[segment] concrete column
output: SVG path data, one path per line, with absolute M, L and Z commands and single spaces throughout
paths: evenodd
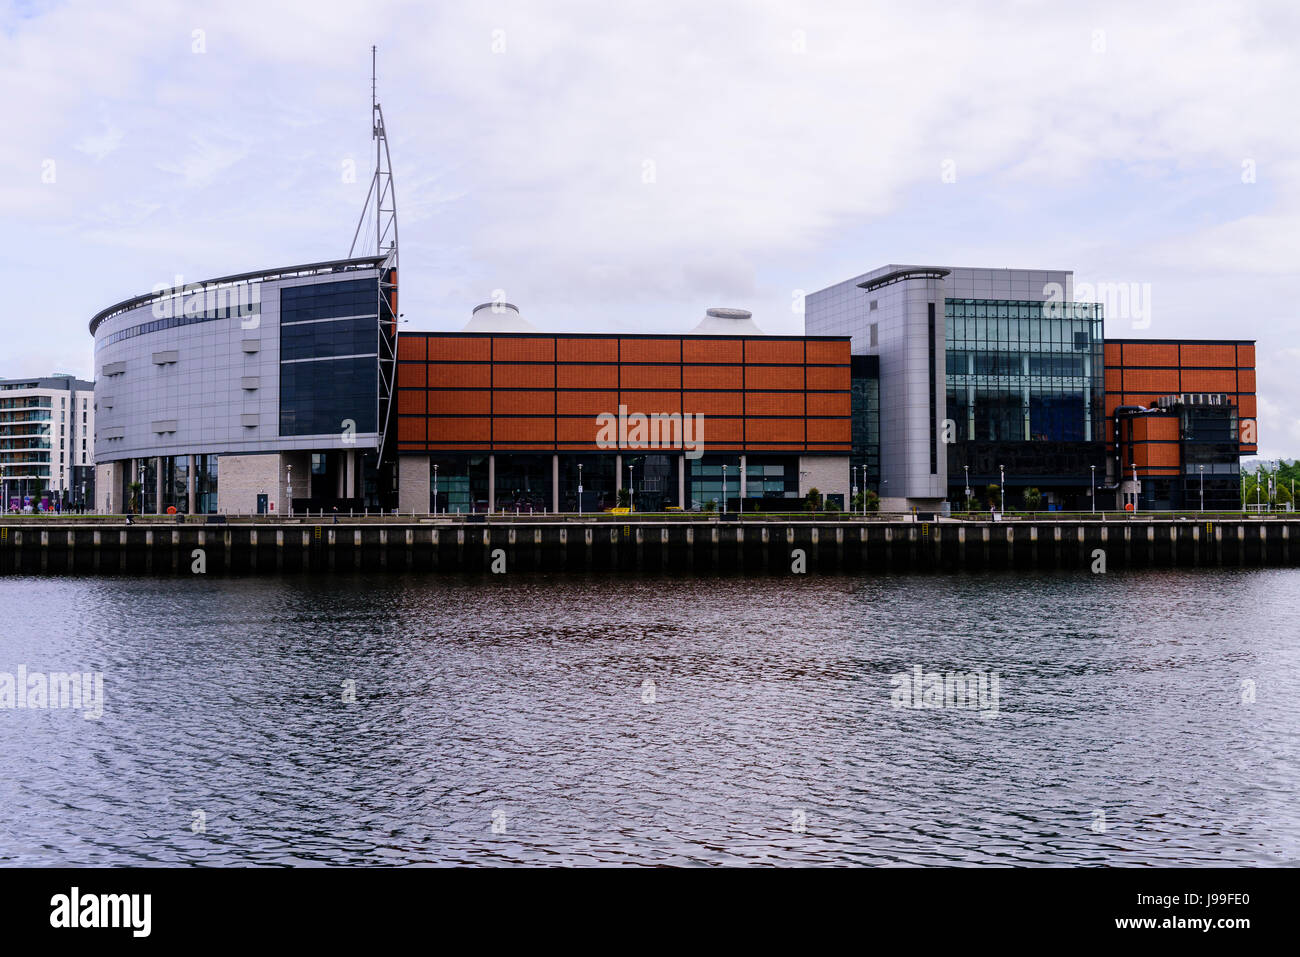
M 616 457 L 616 492 L 622 490 L 623 464 L 623 458 L 620 452 Z
M 677 459 L 679 464 L 678 471 L 678 504 L 685 512 L 689 507 L 686 497 L 686 478 L 687 460 L 684 454 Z
M 559 459 L 558 452 L 552 456 L 552 511 L 556 513 L 560 512 L 560 495 L 559 484 L 560 478 Z
M 190 454 L 187 458 L 187 504 L 186 511 L 191 514 L 195 512 L 196 496 L 196 456 Z
M 341 499 L 345 497 L 346 493 L 346 453 L 339 453 L 336 460 L 338 465 L 337 471 L 336 488 L 335 496 Z
M 488 508 L 490 513 L 495 510 L 495 454 L 490 452 L 488 462 Z
M 357 497 L 357 451 L 351 450 L 346 453 L 346 490 L 348 499 Z
M 155 514 L 161 514 L 165 511 L 163 505 L 163 469 L 162 465 L 163 461 L 162 457 L 155 457 Z

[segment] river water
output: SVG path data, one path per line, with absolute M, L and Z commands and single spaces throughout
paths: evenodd
M 1215 569 L 1082 574 L 676 579 L 552 577 L 448 578 L 393 574 L 255 579 L 0 578 L 0 864 L 320 865 L 325 864 L 1300 864 L 1300 571 Z M 53 672 L 102 673 L 102 699 L 54 709 L 17 682 L 22 668 L 29 683 Z M 964 677 L 936 694 L 930 675 Z

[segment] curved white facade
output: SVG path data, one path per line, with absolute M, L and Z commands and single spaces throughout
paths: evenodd
M 248 486 L 273 486 L 273 491 L 223 498 L 222 511 L 253 511 L 259 493 L 270 499 L 287 465 L 298 468 L 303 484 L 295 499 L 319 492 L 306 486 L 313 453 L 338 449 L 350 454 L 378 448 L 382 432 L 379 301 L 384 260 L 378 256 L 246 274 L 159 291 L 107 308 L 90 322 L 95 342 L 95 461 L 104 479 L 100 507 L 118 511 L 137 471 L 158 462 L 159 505 L 167 499 L 162 490 L 163 462 L 191 458 L 221 456 L 223 473 L 247 465 L 256 473 Z M 355 456 L 350 457 L 345 491 L 329 490 L 340 497 L 355 496 Z

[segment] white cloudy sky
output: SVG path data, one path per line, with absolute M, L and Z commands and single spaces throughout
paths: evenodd
M 498 288 L 542 329 L 686 330 L 713 304 L 748 307 L 768 332 L 800 332 L 796 296 L 891 261 L 1075 269 L 1077 281 L 1151 284 L 1151 327 L 1112 318 L 1108 336 L 1258 338 L 1261 453 L 1300 455 L 1300 330 L 1296 257 L 1300 242 L 1300 9 L 1293 3 L 893 3 L 694 0 L 392 3 L 260 2 L 193 3 L 0 0 L 0 280 L 0 376 L 93 370 L 87 319 L 100 308 L 180 275 L 187 280 L 346 255 L 369 176 L 369 44 L 380 45 L 380 90 L 393 147 L 402 240 L 403 310 L 413 328 L 455 329 Z M 346 161 L 357 163 L 357 183 L 343 181 Z

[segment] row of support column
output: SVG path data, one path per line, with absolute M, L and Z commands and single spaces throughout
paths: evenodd
M 553 453 L 551 465 L 552 494 L 550 504 L 551 511 L 559 513 L 561 507 L 561 484 L 560 453 Z M 677 455 L 677 499 L 683 509 L 687 508 L 687 458 L 683 455 Z M 487 499 L 489 512 L 496 512 L 496 454 L 488 454 L 488 465 Z M 739 458 L 739 496 L 742 504 L 748 493 L 747 456 L 742 454 Z M 342 497 L 349 497 L 353 478 L 351 452 L 349 456 L 346 471 L 346 480 L 342 471 L 340 473 L 338 494 Z M 624 488 L 624 455 L 618 452 L 615 456 L 615 492 L 621 492 Z M 345 480 L 348 486 L 345 490 Z
M 336 497 L 350 499 L 356 497 L 357 481 L 357 450 L 350 450 L 343 453 L 342 467 L 337 470 Z
M 129 486 L 138 480 L 142 463 L 152 462 L 155 470 L 154 491 L 155 513 L 163 512 L 164 490 L 164 457 L 155 457 L 126 459 L 115 464 L 114 475 L 109 478 L 104 500 L 106 507 L 125 511 L 129 501 Z M 360 453 L 355 450 L 344 451 L 337 473 L 336 494 L 341 498 L 354 498 L 358 496 L 360 477 Z M 185 511 L 195 515 L 197 508 L 197 455 L 183 456 L 186 466 Z M 283 491 L 284 470 L 277 469 L 276 491 Z M 128 489 L 122 501 L 116 501 L 122 489 Z M 303 484 L 304 492 L 309 492 L 311 484 Z M 310 483 L 310 475 L 304 477 L 304 483 Z M 117 474 L 115 467 L 119 467 L 125 471 Z M 298 466 L 295 462 L 295 479 Z
M 195 455 L 185 456 L 187 465 L 186 510 L 190 513 L 195 512 L 196 496 Z M 164 457 L 156 456 L 152 460 L 155 472 L 154 493 L 155 514 L 163 514 L 163 467 Z M 140 472 L 140 465 L 146 459 L 127 459 L 125 463 L 124 485 L 128 487 L 135 482 Z M 113 508 L 113 496 L 118 483 L 114 477 L 110 477 L 105 499 L 108 508 Z M 129 492 L 118 507 L 124 512 L 129 504 Z
M 424 479 L 416 473 L 402 473 L 409 476 L 400 480 L 403 494 L 407 495 L 401 510 L 422 509 L 422 503 L 432 488 L 422 490 L 414 484 L 407 490 L 408 483 L 419 483 L 422 487 Z M 565 496 L 561 481 L 560 453 L 552 453 L 550 475 L 552 491 L 548 505 L 552 512 L 560 512 Z M 685 454 L 677 454 L 676 500 L 684 510 L 689 508 L 688 491 L 688 462 Z M 489 512 L 495 513 L 497 509 L 497 471 L 496 454 L 488 453 L 487 458 L 487 504 Z M 747 454 L 740 454 L 738 490 L 741 511 L 744 511 L 744 501 L 748 496 Z M 617 494 L 625 489 L 625 455 L 621 452 L 614 455 L 615 469 L 614 489 Z M 339 497 L 351 497 L 344 488 L 345 478 L 341 472 L 339 482 Z M 352 452 L 349 456 L 346 473 L 349 490 L 352 479 Z M 729 502 L 730 473 L 728 474 L 724 499 Z M 664 477 L 670 482 L 670 474 Z M 670 487 L 663 490 L 668 493 Z

